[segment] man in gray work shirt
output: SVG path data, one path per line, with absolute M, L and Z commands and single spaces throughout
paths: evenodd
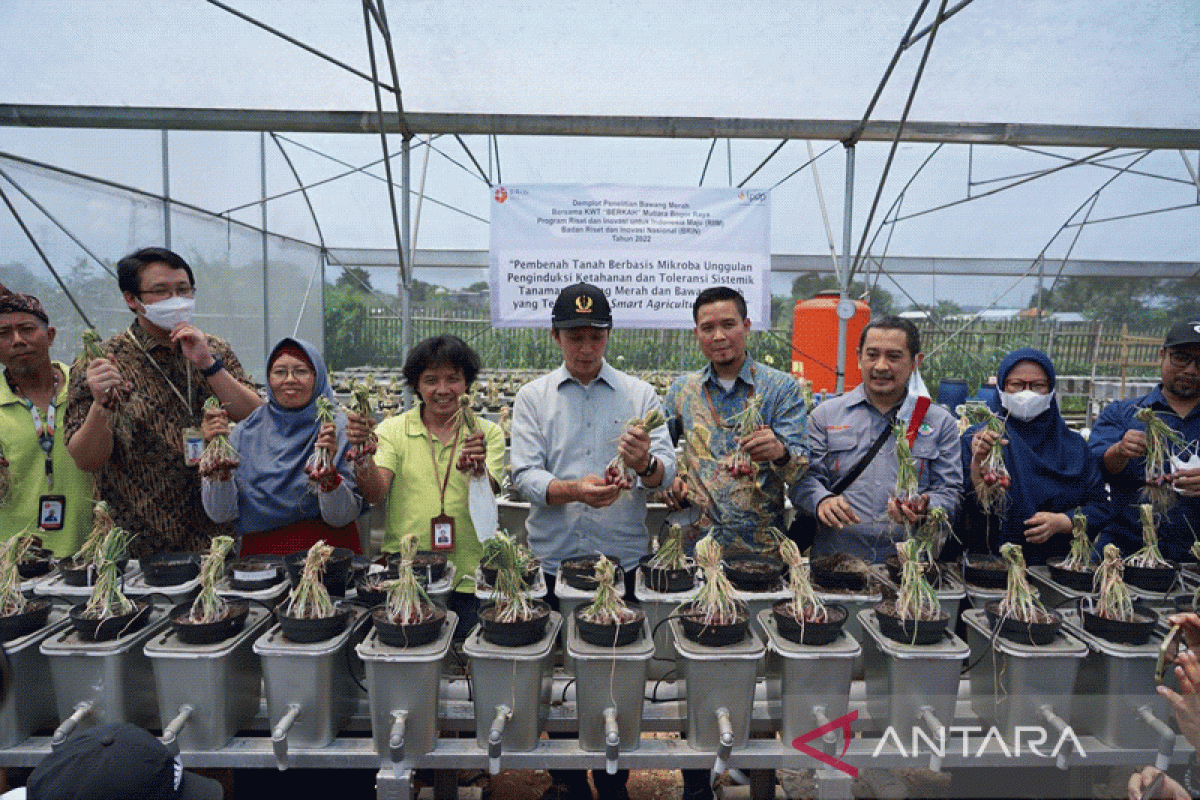
M 561 561 L 574 556 L 602 553 L 619 558 L 626 575 L 626 598 L 630 599 L 638 558 L 648 552 L 646 517 L 646 491 L 670 481 L 675 473 L 673 450 L 665 425 L 649 433 L 637 427 L 627 430 L 628 422 L 663 408 L 652 386 L 615 369 L 604 359 L 612 318 L 610 306 L 602 290 L 583 282 L 562 289 L 552 310 L 552 337 L 564 355 L 564 365 L 519 389 L 513 407 L 511 458 L 514 485 L 531 506 L 526 524 L 529 546 L 540 559 L 546 574 L 550 602 L 555 607 L 553 578 Z M 543 797 L 555 800 L 590 800 L 592 795 L 584 771 L 550 770 L 555 782 Z M 627 769 L 610 776 L 597 769 L 592 775 L 601 798 L 626 798 Z M 631 489 L 605 480 L 606 465 L 619 453 L 638 477 Z
M 891 500 L 897 475 L 894 438 L 887 439 L 859 476 L 839 495 L 830 489 L 861 460 L 893 417 L 907 427 L 923 507 L 941 506 L 952 520 L 958 507 L 962 479 L 961 446 L 954 416 L 938 405 L 929 405 L 922 418 L 915 393 L 910 393 L 909 382 L 923 359 L 918 330 L 910 321 L 890 316 L 872 322 L 863 330 L 857 352 L 863 383 L 845 394 L 820 403 L 808 417 L 808 435 L 811 463 L 809 471 L 792 491 L 792 501 L 799 512 L 817 517 L 818 527 L 811 553 L 812 557 L 843 552 L 878 564 L 895 551 L 894 542 L 904 538 L 904 523 L 918 524 L 924 515 Z M 918 422 L 910 425 L 915 412 Z

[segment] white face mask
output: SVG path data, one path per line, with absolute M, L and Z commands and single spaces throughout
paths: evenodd
M 157 326 L 166 330 L 171 330 L 180 323 L 190 323 L 192 318 L 195 305 L 195 299 L 173 296 L 151 304 L 143 304 L 144 315 L 148 321 Z
M 1014 393 L 1000 392 L 1000 398 L 1002 406 L 1007 409 L 1011 416 L 1022 421 L 1029 421 L 1048 410 L 1055 394 L 1053 391 L 1046 394 L 1041 394 L 1027 389 Z

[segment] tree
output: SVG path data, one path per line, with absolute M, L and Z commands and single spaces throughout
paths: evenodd
M 465 291 L 470 292 L 485 292 L 489 290 L 489 285 L 487 281 L 478 281 L 466 287 Z
M 369 293 L 375 290 L 371 281 L 370 274 L 366 268 L 358 267 L 345 267 L 334 285 L 337 287 L 347 287 L 363 293 Z
M 814 272 L 798 274 L 792 284 L 792 297 L 798 299 L 809 298 L 823 291 L 835 291 L 839 289 L 836 278 L 832 275 Z M 877 286 L 872 289 L 868 299 L 866 286 L 860 281 L 851 281 L 849 293 L 850 298 L 866 299 L 874 315 L 884 316 L 896 313 L 895 299 L 891 293 Z
M 1159 325 L 1162 317 L 1159 300 L 1165 289 L 1163 282 L 1152 278 L 1127 277 L 1116 279 L 1109 277 L 1069 276 L 1056 282 L 1054 286 L 1043 294 L 1044 307 L 1047 312 L 1060 311 L 1078 311 L 1089 319 L 1116 325 L 1127 324 L 1140 329 Z M 1030 299 L 1030 307 L 1036 308 L 1040 300 L 1036 292 Z

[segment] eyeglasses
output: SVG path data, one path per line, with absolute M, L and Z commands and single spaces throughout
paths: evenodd
M 1178 368 L 1185 368 L 1190 364 L 1194 364 L 1200 369 L 1200 352 L 1192 352 L 1180 350 L 1168 350 L 1168 358 L 1172 366 Z
M 1015 381 L 1007 381 L 1004 385 L 1004 391 L 1008 393 L 1016 393 L 1027 389 L 1042 394 L 1048 393 L 1050 389 L 1050 384 L 1045 381 Z
M 174 287 L 154 287 L 140 291 L 140 296 L 144 298 L 162 299 L 167 297 L 174 296 L 184 298 L 190 298 L 194 296 L 195 292 L 195 287 L 188 285 L 182 285 Z
M 315 374 L 313 370 L 307 367 L 302 366 L 289 369 L 282 367 L 273 368 L 269 373 L 270 378 L 279 381 L 286 380 L 290 376 L 297 380 L 305 380 L 311 377 Z

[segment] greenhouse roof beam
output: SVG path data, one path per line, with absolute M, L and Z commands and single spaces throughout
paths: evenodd
M 817 139 L 843 141 L 854 132 L 860 121 L 846 120 L 639 116 L 495 114 L 406 112 L 403 119 L 413 134 L 584 136 L 663 138 Z M 40 127 L 344 133 L 378 133 L 376 111 L 352 111 L 0 104 L 0 125 Z M 1098 147 L 1200 150 L 1200 128 L 1115 127 L 1022 123 L 907 121 L 902 132 L 903 141 L 1068 147 Z M 896 136 L 897 121 L 868 120 L 860 138 L 864 141 L 890 141 Z M 383 124 L 389 132 L 401 133 L 400 118 L 394 113 L 384 113 Z

